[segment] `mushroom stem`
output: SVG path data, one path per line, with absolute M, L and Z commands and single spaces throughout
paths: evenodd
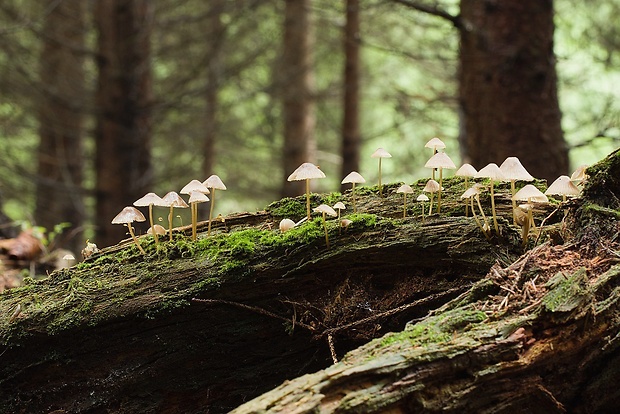
M 355 192 L 355 188 L 356 182 L 352 183 L 352 196 L 353 210 L 355 214 L 356 212 L 356 203 Z
M 491 198 L 492 212 L 493 220 L 496 233 L 499 234 L 499 230 L 496 215 L 495 205 L 494 198 L 494 182 L 492 178 L 490 181 L 490 190 Z
M 149 220 L 151 228 L 151 231 L 154 237 L 155 243 L 157 246 L 159 241 L 157 233 L 156 233 L 154 228 L 153 213 L 153 204 L 149 204 Z
M 482 225 L 475 212 L 475 208 L 473 202 L 473 195 L 470 199 L 471 207 L 473 216 L 475 219 L 478 226 L 487 239 L 489 239 L 489 236 L 484 229 L 484 228 Z M 478 203 L 479 201 L 477 197 Z M 482 214 L 484 214 L 483 211 Z
M 382 177 L 381 166 L 382 158 L 379 158 L 379 180 L 378 184 L 379 188 L 379 194 L 381 198 L 382 196 Z
M 443 168 L 439 168 L 439 185 L 438 198 L 437 209 L 437 213 L 440 213 L 441 204 L 442 186 L 442 174 Z
M 480 210 L 482 216 L 485 224 L 488 227 L 490 227 L 485 214 L 484 213 L 482 206 L 480 202 L 479 197 L 480 196 L 476 195 L 476 200 Z M 473 209 L 473 204 L 472 206 L 472 211 Z M 486 231 L 485 234 L 486 236 Z M 484 230 L 483 231 L 484 233 Z
M 423 223 L 425 218 L 424 213 L 424 201 L 421 202 L 422 218 Z
M 404 202 L 403 211 L 403 218 L 406 218 L 406 207 L 407 193 L 403 193 Z
M 306 179 L 306 197 L 307 217 L 309 221 L 311 219 L 310 200 L 310 190 L 309 179 Z
M 429 206 L 428 215 L 430 216 L 432 213 L 432 209 L 433 203 L 434 193 L 431 192 L 430 202 Z
M 469 188 L 468 181 L 469 176 L 468 178 L 466 175 L 465 180 L 465 187 L 466 189 Z M 469 203 L 466 202 L 465 204 L 466 208 L 466 217 L 468 217 Z M 473 209 L 473 199 L 471 202 L 472 206 L 472 211 Z
M 209 213 L 208 230 L 208 234 L 206 235 L 210 236 L 211 229 L 212 217 L 215 201 L 215 197 L 216 189 L 214 188 L 212 188 L 211 196 L 210 209 Z M 309 181 L 307 180 L 306 180 L 307 182 Z
M 328 233 L 326 225 L 326 214 L 324 211 L 322 214 L 322 219 L 324 228 L 326 243 L 327 248 L 329 248 L 329 244 Z
M 127 226 L 129 230 L 129 232 L 132 238 L 136 245 L 143 255 L 145 255 L 146 254 L 144 250 L 139 243 L 134 233 L 131 223 L 127 223 Z
M 169 227 L 169 241 L 172 241 L 172 228 L 173 212 L 173 208 L 174 208 L 171 204 L 168 217 Z
M 192 224 L 192 240 L 195 241 L 197 237 L 196 238 L 197 228 L 197 203 L 195 202 L 191 202 L 190 205 L 191 216 Z

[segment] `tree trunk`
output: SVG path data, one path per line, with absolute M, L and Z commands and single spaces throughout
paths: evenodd
M 344 82 L 343 120 L 342 139 L 342 159 L 341 178 L 353 171 L 359 171 L 359 167 L 361 140 L 361 135 L 359 127 L 359 93 L 360 71 L 359 53 L 360 47 L 359 18 L 359 0 L 346 0 L 346 20 L 344 32 L 344 53 L 345 57 Z M 349 187 L 349 184 L 342 184 L 342 191 Z
M 84 79 L 85 3 L 79 0 L 68 0 L 54 4 L 45 16 L 44 34 L 40 73 L 43 95 L 40 101 L 39 112 L 39 140 L 35 219 L 36 223 L 51 231 L 57 224 L 68 222 L 72 226 L 55 242 L 77 253 L 83 245 L 82 229 L 85 216 L 82 185 L 83 171 L 83 112 L 85 91 Z
M 533 176 L 552 180 L 568 172 L 568 151 L 560 125 L 561 117 L 557 94 L 557 80 L 553 47 L 554 22 L 553 0 L 515 0 L 493 1 L 461 0 L 461 37 L 459 87 L 462 121 L 460 141 L 463 160 L 481 168 L 491 162 L 500 163 L 509 156 L 517 156 Z
M 315 162 L 315 145 L 314 134 L 315 122 L 313 89 L 314 85 L 313 64 L 313 38 L 310 14 L 311 0 L 286 0 L 285 5 L 282 64 L 277 81 L 282 94 L 282 116 L 284 124 L 284 132 L 283 161 L 284 177 L 281 193 L 284 198 L 305 193 L 305 185 L 304 181 L 287 182 L 286 178 L 299 166 L 305 162 Z
M 98 32 L 98 45 L 99 53 L 97 61 L 99 73 L 96 97 L 97 115 L 96 136 L 96 241 L 101 245 L 112 244 L 123 238 L 126 231 L 122 226 L 112 226 L 109 221 L 120 211 L 150 190 L 152 180 L 151 149 L 151 100 L 150 38 L 153 15 L 153 3 L 147 0 L 122 1 L 112 0 L 95 2 L 95 21 Z
M 173 242 L 165 242 L 158 248 L 147 236 L 140 239 L 145 256 L 128 240 L 96 254 L 71 269 L 54 272 L 48 279 L 0 294 L 0 339 L 4 362 L 0 367 L 0 412 L 48 411 L 91 412 L 227 412 L 277 385 L 282 385 L 236 409 L 236 413 L 255 412 L 564 412 L 608 412 L 620 402 L 620 394 L 614 387 L 619 373 L 620 268 L 616 241 L 620 203 L 620 157 L 617 153 L 589 170 L 591 177 L 582 200 L 536 208 L 536 221 L 546 223 L 540 238 L 567 242 L 563 245 L 541 244 L 517 259 L 521 250 L 519 230 L 512 227 L 508 187 L 499 190 L 501 235 L 487 241 L 472 217 L 466 217 L 459 197 L 463 182 L 456 177 L 445 180 L 444 214 L 421 218 L 417 206 L 410 207 L 410 217 L 402 220 L 402 198 L 395 184 L 387 184 L 382 200 L 370 193 L 358 194 L 360 214 L 349 216 L 353 222 L 343 231 L 336 220 L 326 222 L 331 247 L 327 248 L 321 220 L 314 220 L 284 234 L 272 230 L 283 216 L 304 216 L 305 196 L 273 203 L 264 213 L 232 215 L 216 225 L 214 235 L 206 239 L 204 222 L 198 242 L 188 241 L 189 228 L 179 229 Z M 312 203 L 328 202 L 331 195 L 314 195 Z

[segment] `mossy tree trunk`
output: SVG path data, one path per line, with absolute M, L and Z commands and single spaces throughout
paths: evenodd
M 472 218 L 462 217 L 464 206 L 446 197 L 445 216 L 431 216 L 422 221 L 412 205 L 408 219 L 401 219 L 402 199 L 393 185 L 386 185 L 381 199 L 375 186 L 358 192 L 360 214 L 350 215 L 352 223 L 340 236 L 338 222 L 328 221 L 331 248 L 327 249 L 319 218 L 281 235 L 275 230 L 280 217 L 304 216 L 305 198 L 286 199 L 271 206 L 267 212 L 229 216 L 215 227 L 215 236 L 205 237 L 205 225 L 196 243 L 179 231 L 174 240 L 156 247 L 150 238 L 141 238 L 145 257 L 127 240 L 68 270 L 54 272 L 49 278 L 0 294 L 0 354 L 0 412 L 197 412 L 249 412 L 284 409 L 366 412 L 425 410 L 496 411 L 539 407 L 547 410 L 605 408 L 617 402 L 614 389 L 603 389 L 606 379 L 614 379 L 617 349 L 615 268 L 614 244 L 603 244 L 617 220 L 607 190 L 586 189 L 590 201 L 570 206 L 571 225 L 555 221 L 553 239 L 579 228 L 587 229 L 565 246 L 541 245 L 517 260 L 521 253 L 519 232 L 509 226 L 511 212 L 506 208 L 500 221 L 502 234 L 487 241 Z M 313 203 L 333 204 L 335 198 L 347 200 L 350 195 L 313 195 Z M 606 163 L 617 170 L 600 169 L 610 184 L 620 172 L 616 161 Z M 445 181 L 446 195 L 460 191 L 462 183 L 455 179 Z M 499 195 L 498 207 L 509 207 L 511 202 Z M 540 211 L 538 218 L 563 217 Z

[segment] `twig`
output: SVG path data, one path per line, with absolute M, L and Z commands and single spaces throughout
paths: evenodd
M 334 363 L 338 363 L 337 355 L 336 354 L 334 345 L 333 336 L 332 334 L 328 334 L 327 338 L 330 351 L 332 359 Z

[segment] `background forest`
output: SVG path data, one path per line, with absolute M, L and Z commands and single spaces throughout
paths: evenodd
M 466 51 L 473 32 L 473 47 L 492 43 L 493 32 L 503 40 L 503 50 L 487 49 L 518 67 L 517 48 L 539 41 L 528 36 L 551 37 L 541 48 L 547 52 L 538 59 L 551 64 L 543 93 L 520 96 L 503 116 L 511 130 L 534 125 L 527 108 L 534 107 L 534 95 L 555 98 L 555 70 L 562 128 L 540 118 L 565 144 L 569 165 L 560 163 L 552 173 L 564 175 L 579 165 L 593 163 L 617 147 L 620 140 L 620 64 L 620 26 L 612 23 L 620 13 L 620 0 L 491 1 L 321 0 L 101 0 L 7 0 L 0 2 L 0 199 L 6 232 L 16 220 L 51 229 L 59 223 L 72 223 L 65 231 L 64 245 L 78 252 L 87 237 L 104 246 L 118 242 L 125 231 L 108 224 L 118 211 L 151 190 L 161 195 L 179 189 L 192 179 L 204 180 L 212 173 L 218 174 L 229 188 L 216 204 L 217 213 L 259 210 L 280 196 L 301 194 L 301 189 L 287 186 L 284 178 L 304 160 L 318 163 L 327 176 L 313 191 L 340 191 L 340 181 L 350 170 L 358 170 L 371 183 L 377 180 L 375 161 L 368 156 L 378 147 L 385 147 L 394 157 L 383 165 L 384 181 L 411 182 L 428 174 L 423 167 L 430 153 L 422 147 L 434 135 L 443 139 L 454 162 L 469 160 L 479 169 L 484 158 L 474 153 L 477 147 L 501 161 L 500 154 L 517 155 L 531 141 L 536 157 L 544 152 L 549 140 L 544 128 L 515 137 L 506 132 L 506 142 L 519 142 L 513 152 L 492 150 L 505 134 L 493 132 L 491 141 L 486 143 L 464 108 L 499 108 L 510 100 L 512 85 L 531 85 L 533 81 L 499 83 L 509 97 L 479 100 L 483 90 L 470 80 L 483 73 L 488 81 L 498 69 L 473 65 L 476 60 L 493 61 Z M 538 17 L 548 11 L 550 27 L 527 16 L 527 8 Z M 476 20 L 492 12 L 504 17 Z M 521 160 L 534 176 L 536 168 Z M 528 27 L 530 23 L 545 30 L 538 32 Z

